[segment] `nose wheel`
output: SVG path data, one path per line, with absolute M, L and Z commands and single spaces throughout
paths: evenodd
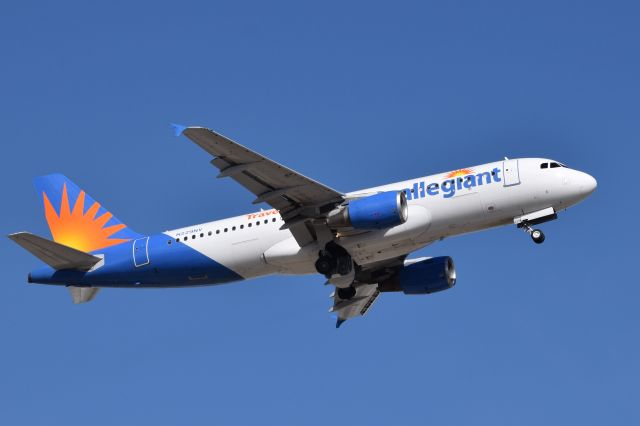
M 522 227 L 531 237 L 534 243 L 539 244 L 543 243 L 545 240 L 545 236 L 543 232 L 539 229 L 534 229 L 528 224 L 523 224 Z
M 535 244 L 540 244 L 545 241 L 545 236 L 543 232 L 541 230 L 537 229 L 533 229 L 530 235 Z

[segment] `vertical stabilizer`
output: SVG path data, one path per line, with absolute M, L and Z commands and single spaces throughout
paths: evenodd
M 61 174 L 51 174 L 35 178 L 34 185 L 43 205 L 46 219 L 54 241 L 87 253 L 126 242 L 141 237 L 128 227 L 66 177 Z

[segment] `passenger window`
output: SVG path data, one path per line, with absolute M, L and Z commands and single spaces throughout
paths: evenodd
M 548 167 L 548 163 L 542 163 L 540 166 L 541 169 L 547 169 Z
M 183 238 L 185 242 L 186 240 L 187 242 L 188 237 L 186 236 Z
M 264 224 L 267 224 L 268 222 L 268 221 L 266 218 L 264 221 Z
M 220 232 L 219 228 L 217 231 L 216 229 L 216 234 L 219 234 Z
M 192 239 L 195 239 L 196 237 L 196 236 L 194 233 L 192 236 Z
M 224 231 L 225 233 L 228 232 L 228 228 L 224 228 Z
M 200 238 L 203 238 L 204 237 L 204 233 L 201 233 L 200 236 Z
M 244 229 L 244 225 L 242 223 L 240 226 L 240 229 Z
M 252 227 L 252 223 L 248 223 L 248 227 Z
M 168 240 L 167 242 L 170 246 L 172 244 L 172 240 Z
M 273 218 L 272 221 L 273 222 L 275 223 L 276 222 L 276 218 Z
M 236 226 L 233 226 L 232 229 L 232 231 L 235 231 L 236 230 Z
M 208 234 L 208 236 L 211 236 L 212 235 L 212 231 L 209 231 Z
M 260 224 L 260 223 L 258 220 L 256 223 L 256 226 L 259 226 Z

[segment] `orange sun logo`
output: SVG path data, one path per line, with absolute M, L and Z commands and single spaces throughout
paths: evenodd
M 71 211 L 66 185 L 64 183 L 59 216 L 56 212 L 45 192 L 43 192 L 46 218 L 54 240 L 59 243 L 86 252 L 97 250 L 129 241 L 128 239 L 121 239 L 109 238 L 115 233 L 127 227 L 124 223 L 119 224 L 104 228 L 113 215 L 107 211 L 98 218 L 94 218 L 100 207 L 100 203 L 95 202 L 84 214 L 85 191 L 80 192 Z
M 445 178 L 453 178 L 465 176 L 473 173 L 473 169 L 464 168 L 462 169 L 456 170 L 449 173 L 445 175 Z

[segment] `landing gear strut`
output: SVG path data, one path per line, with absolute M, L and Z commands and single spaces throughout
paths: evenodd
M 522 227 L 531 237 L 534 243 L 539 244 L 543 243 L 545 240 L 545 236 L 543 232 L 539 229 L 533 229 L 528 223 L 524 223 L 523 222 Z

